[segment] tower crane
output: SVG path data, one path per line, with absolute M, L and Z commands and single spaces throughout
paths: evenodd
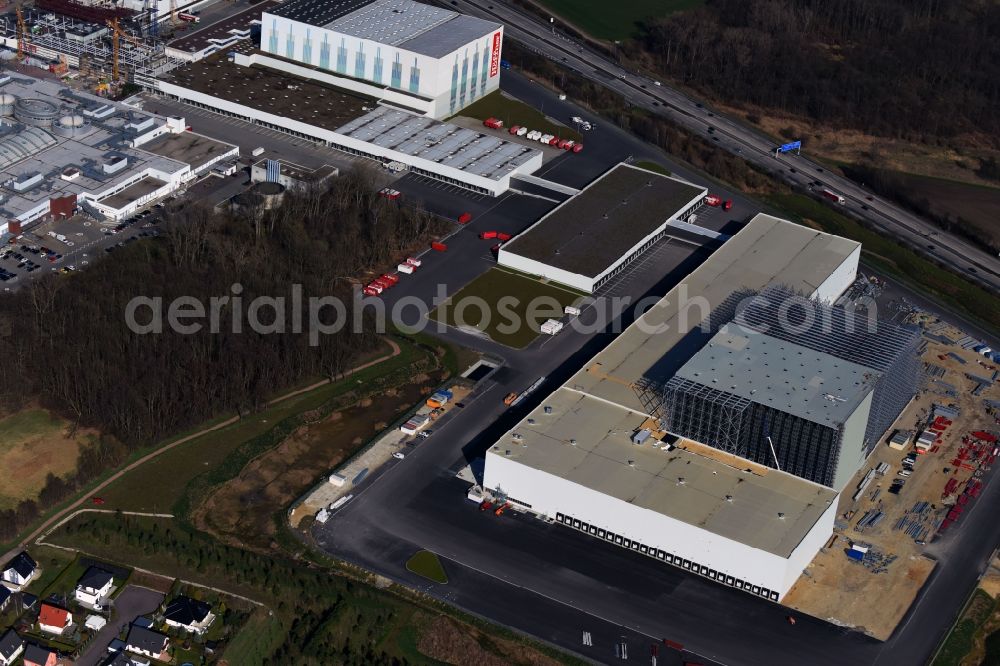
M 141 44 L 140 40 L 126 32 L 120 25 L 118 18 L 114 18 L 106 22 L 108 26 L 112 31 L 112 44 L 113 48 L 112 57 L 112 81 L 117 83 L 120 79 L 119 54 L 120 52 L 120 40 L 124 38 L 128 42 L 137 45 Z
M 16 7 L 17 29 L 17 57 L 18 61 L 23 61 L 25 56 L 25 45 L 27 41 L 27 31 L 21 6 Z

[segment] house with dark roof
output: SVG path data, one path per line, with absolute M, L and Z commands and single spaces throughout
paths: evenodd
M 163 661 L 170 661 L 170 656 L 166 653 L 169 646 L 169 640 L 167 636 L 156 631 L 133 625 L 130 629 L 126 641 L 126 649 L 131 652 Z
M 57 666 L 60 662 L 58 652 L 32 643 L 28 643 L 25 648 L 23 658 L 24 666 Z
M 36 576 L 39 571 L 38 564 L 25 552 L 23 551 L 8 562 L 0 573 L 0 580 L 7 586 L 17 591 L 24 587 Z
M 25 642 L 13 629 L 9 629 L 0 639 L 0 666 L 10 666 L 24 650 Z
M 147 659 L 135 656 L 124 651 L 118 651 L 108 657 L 105 661 L 101 662 L 101 666 L 149 666 L 150 662 Z
M 207 603 L 181 595 L 172 600 L 166 607 L 164 614 L 164 620 L 168 626 L 184 629 L 190 632 L 200 635 L 204 633 L 216 618 L 211 611 L 211 606 Z
M 113 589 L 114 578 L 112 573 L 98 567 L 91 566 L 79 580 L 74 593 L 76 600 L 82 604 L 99 609 Z
M 64 631 L 73 624 L 72 614 L 66 609 L 47 603 L 42 603 L 39 613 L 38 624 L 41 631 L 57 635 L 62 635 Z
M 10 601 L 12 594 L 10 590 L 6 587 L 0 585 L 0 611 L 4 610 Z

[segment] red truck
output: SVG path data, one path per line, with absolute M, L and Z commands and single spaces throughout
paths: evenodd
M 493 117 L 490 117 L 485 120 L 483 124 L 487 127 L 493 129 L 503 129 L 503 121 Z
M 443 243 L 439 242 L 431 242 L 431 249 L 436 251 L 443 252 L 447 251 L 447 245 Z
M 584 147 L 582 143 L 576 143 L 572 148 L 572 152 L 577 153 L 582 152 L 583 148 Z
M 846 200 L 843 196 L 825 188 L 821 190 L 821 194 L 826 198 L 843 206 L 846 202 Z
M 509 133 L 512 135 L 516 135 L 521 127 L 518 125 L 514 125 L 509 129 Z
M 497 232 L 496 236 L 497 240 L 502 242 L 506 242 L 512 239 L 513 237 L 512 235 L 507 233 L 501 232 Z
M 484 231 L 479 234 L 479 239 L 496 239 L 498 234 L 496 231 Z
M 728 211 L 732 209 L 733 203 L 732 199 L 727 199 L 723 204 L 723 210 Z
M 385 282 L 387 282 L 391 285 L 398 283 L 399 279 L 398 274 L 388 273 L 382 275 L 380 279 Z
M 722 203 L 722 199 L 718 195 L 708 194 L 704 199 L 704 204 L 713 207 L 719 207 Z
M 473 217 L 471 213 L 467 212 L 463 212 L 457 219 L 459 224 L 466 224 L 471 221 Z

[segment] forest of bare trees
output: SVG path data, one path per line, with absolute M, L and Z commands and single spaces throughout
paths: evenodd
M 834 126 L 855 128 L 881 135 L 924 141 L 961 134 L 988 135 L 996 145 L 1000 137 L 1000 3 L 969 0 L 709 0 L 704 7 L 652 20 L 642 27 L 642 38 L 629 45 L 631 57 L 651 60 L 650 65 L 675 79 L 729 103 L 746 104 L 804 116 Z
M 62 499 L 76 486 L 124 460 L 130 451 L 205 421 L 224 411 L 250 411 L 284 388 L 311 377 L 334 376 L 352 365 L 354 358 L 376 346 L 377 338 L 369 321 L 360 334 L 348 326 L 336 334 L 319 336 L 318 345 L 310 345 L 308 331 L 295 333 L 290 321 L 294 313 L 286 308 L 285 334 L 256 334 L 244 325 L 241 333 L 224 324 L 216 335 L 206 327 L 192 336 L 166 330 L 161 334 L 137 335 L 126 326 L 125 307 L 136 296 L 162 297 L 164 304 L 184 295 L 207 303 L 213 297 L 231 295 L 233 284 L 241 284 L 244 304 L 259 296 L 289 297 L 292 284 L 301 284 L 303 297 L 337 295 L 350 307 L 352 285 L 344 278 L 387 267 L 418 241 L 443 230 L 445 221 L 376 196 L 369 176 L 359 171 L 332 180 L 322 189 L 287 197 L 279 209 L 220 215 L 193 202 L 167 214 L 161 236 L 124 246 L 107 259 L 69 276 L 51 275 L 0 299 L 0 319 L 7 324 L 4 363 L 0 364 L 0 398 L 8 411 L 35 400 L 79 425 L 96 427 L 104 436 L 81 454 L 76 477 L 66 480 L 52 476 L 38 501 L 1 513 L 2 539 L 36 516 L 38 510 Z

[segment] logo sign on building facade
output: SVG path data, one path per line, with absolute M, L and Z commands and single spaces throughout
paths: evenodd
M 490 78 L 497 76 L 499 70 L 501 41 L 501 32 L 499 31 L 493 34 L 493 42 L 490 66 Z

